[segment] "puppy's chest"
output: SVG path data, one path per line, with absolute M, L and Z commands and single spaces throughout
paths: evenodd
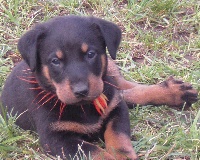
M 97 123 L 101 117 L 101 116 L 97 111 L 94 105 L 91 103 L 92 104 L 80 105 L 66 105 L 65 109 L 64 109 L 62 114 L 60 118 L 61 121 L 72 121 L 80 123 L 85 123 L 90 124 Z
M 79 105 L 73 106 L 69 106 L 64 109 L 62 113 L 62 116 L 57 120 L 51 123 L 51 129 L 55 131 L 58 131 L 71 132 L 83 135 L 89 135 L 97 133 L 102 130 L 103 124 L 103 116 L 100 115 L 96 110 L 92 104 L 87 104 L 89 105 L 85 105 L 77 106 Z M 53 115 L 58 115 L 58 111 L 59 112 L 58 109 L 56 113 L 56 114 Z

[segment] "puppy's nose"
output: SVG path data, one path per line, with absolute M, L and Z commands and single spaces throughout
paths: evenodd
M 72 88 L 74 94 L 76 98 L 82 98 L 87 96 L 89 91 L 88 85 L 81 83 L 77 83 L 79 84 L 74 85 Z

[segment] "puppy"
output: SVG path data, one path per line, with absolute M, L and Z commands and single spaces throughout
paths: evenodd
M 76 156 L 80 147 L 83 152 L 77 154 L 95 159 L 117 160 L 130 159 L 134 160 L 138 158 L 132 146 L 130 139 L 130 126 L 128 110 L 126 102 L 133 104 L 139 104 L 143 105 L 150 104 L 159 105 L 163 104 L 176 106 L 180 106 L 184 103 L 190 105 L 197 100 L 197 91 L 193 89 L 191 85 L 178 80 L 173 79 L 172 77 L 160 84 L 147 86 L 127 81 L 122 77 L 115 63 L 111 59 L 116 59 L 116 54 L 121 38 L 121 30 L 114 24 L 107 21 L 92 17 L 65 16 L 55 18 L 47 22 L 38 25 L 21 37 L 18 44 L 18 49 L 24 60 L 17 65 L 7 79 L 2 94 L 2 102 L 5 107 L 14 114 L 22 114 L 15 123 L 24 129 L 36 131 L 39 136 L 40 142 L 45 152 L 54 156 L 58 155 L 65 159 Z M 105 148 L 103 149 L 92 143 L 100 139 L 105 142 Z M 107 58 L 106 49 L 107 48 L 111 58 Z

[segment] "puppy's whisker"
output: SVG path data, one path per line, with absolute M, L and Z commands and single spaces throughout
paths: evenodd
M 57 99 L 54 105 L 51 109 L 50 111 L 52 111 L 56 106 L 59 100 L 60 99 Z
M 56 96 L 54 93 L 52 96 L 48 98 L 45 102 L 42 103 L 42 106 L 48 102 Z
M 107 90 L 103 90 L 102 94 L 104 94 L 106 91 Z
M 34 100 L 33 99 L 32 104 L 39 96 L 40 95 L 44 93 L 45 92 L 47 91 L 43 90 L 42 91 L 38 93 Z
M 82 104 L 81 107 L 81 108 L 84 114 L 86 114 L 84 109 Z
M 106 83 L 118 89 L 121 89 L 119 87 L 107 81 L 103 81 Z
M 66 104 L 62 103 L 61 102 L 60 109 L 59 120 L 60 120 L 65 107 L 66 107 Z
M 30 72 L 24 72 L 23 75 L 30 75 L 32 73 Z
M 33 88 L 28 88 L 31 90 L 39 90 L 43 88 L 40 87 L 37 87 Z
M 19 79 L 24 81 L 27 82 L 35 84 L 37 84 L 39 83 L 35 80 L 29 80 L 22 77 L 19 77 L 17 76 Z
M 37 107 L 37 109 L 38 109 L 44 105 L 44 104 L 48 102 L 57 95 L 52 95 L 51 97 L 47 99 L 47 100 Z
M 20 76 L 20 78 L 27 79 L 27 80 L 30 79 L 36 79 L 36 77 L 35 76 L 31 76 L 23 75 L 24 76 Z
M 38 104 L 52 93 L 50 92 L 46 93 L 37 103 Z
M 43 105 L 40 105 L 36 108 L 38 109 Z
M 25 77 L 31 79 L 36 79 L 36 77 L 29 76 L 31 77 Z
M 29 68 L 25 69 L 21 70 L 24 72 L 30 71 L 29 72 L 32 70 Z

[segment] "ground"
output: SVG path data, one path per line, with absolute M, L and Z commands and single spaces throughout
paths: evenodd
M 122 0 L 118 1 L 90 0 L 71 0 L 67 1 L 63 0 L 56 1 L 18 0 L 5 0 L 0 2 L 0 93 L 5 79 L 13 67 L 21 58 L 16 47 L 18 40 L 22 34 L 36 24 L 47 20 L 55 16 L 72 14 L 85 16 L 88 15 L 96 16 L 116 23 L 122 29 L 123 37 L 118 53 L 116 62 L 127 79 L 136 81 L 142 83 L 152 84 L 161 82 L 169 76 L 172 75 L 177 78 L 192 83 L 195 88 L 200 91 L 200 4 L 199 0 L 165 0 L 161 1 L 157 0 Z M 132 143 L 140 159 L 177 159 L 196 160 L 200 159 L 200 100 L 187 110 L 181 109 L 178 110 L 164 106 L 152 107 L 154 106 L 137 106 L 130 110 L 132 137 Z M 0 116 L 0 159 L 47 159 L 39 145 L 37 135 L 20 129 L 14 125 L 15 117 L 5 118 L 5 116 Z M 59 160 L 59 157 L 54 158 Z

